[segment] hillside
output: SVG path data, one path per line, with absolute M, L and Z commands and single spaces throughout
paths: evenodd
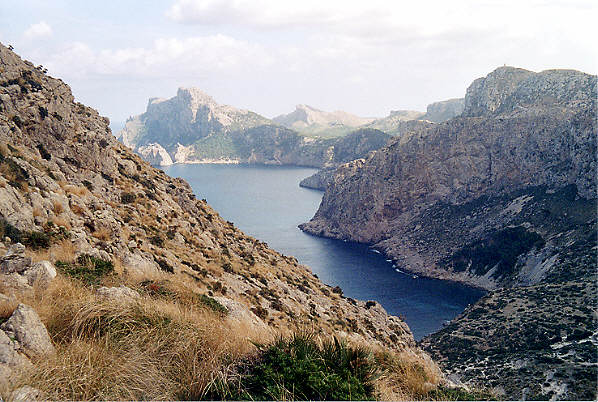
M 302 104 L 297 106 L 293 112 L 275 117 L 272 120 L 278 124 L 296 131 L 303 135 L 312 137 L 331 138 L 343 136 L 359 127 L 368 123 L 374 120 L 373 118 L 367 118 L 359 117 L 343 111 L 326 112 L 307 105 Z
M 0 310 L 0 395 L 7 397 L 63 399 L 190 399 L 232 396 L 221 387 L 234 380 L 236 371 L 248 369 L 247 362 L 262 358 L 251 341 L 265 343 L 298 331 L 325 341 L 334 335 L 356 345 L 367 345 L 367 349 L 354 355 L 355 361 L 374 361 L 368 350 L 376 351 L 377 368 L 389 367 L 382 381 L 366 377 L 363 397 L 428 398 L 442 380 L 433 362 L 416 346 L 408 327 L 400 318 L 388 316 L 379 304 L 345 298 L 341 289 L 328 287 L 292 257 L 282 255 L 223 220 L 205 201 L 196 199 L 187 183 L 156 170 L 111 135 L 107 119 L 98 115 L 97 111 L 75 101 L 68 85 L 48 76 L 0 44 L 0 228 L 3 241 L 0 250 Z M 206 120 L 213 128 L 224 126 L 239 128 L 261 122 L 260 116 L 218 107 L 205 108 L 210 99 L 195 91 L 179 91 L 179 97 L 193 100 L 178 124 L 185 128 L 188 121 Z M 151 132 L 132 133 L 130 123 L 122 140 L 149 144 Z M 151 101 L 149 107 L 172 113 L 170 101 Z M 399 367 L 414 369 L 412 386 L 406 383 Z M 276 347 L 299 347 L 294 342 L 280 344 Z M 344 350 L 342 344 L 328 350 Z M 19 394 L 9 394 L 17 386 Z
M 583 372 L 584 378 L 596 377 L 596 369 L 574 358 L 565 360 L 557 351 L 559 342 L 579 329 L 584 333 L 572 343 L 586 348 L 595 343 L 583 329 L 596 326 L 580 305 L 567 310 L 567 316 L 585 317 L 580 321 L 553 320 L 550 312 L 572 305 L 566 288 L 578 287 L 595 296 L 596 232 L 596 76 L 570 70 L 550 70 L 539 73 L 508 67 L 502 67 L 475 82 L 467 89 L 462 116 L 410 132 L 368 157 L 341 166 L 328 187 L 316 215 L 301 228 L 309 233 L 371 244 L 391 258 L 403 269 L 428 276 L 458 281 L 488 289 L 513 289 L 491 294 L 493 305 L 502 308 L 512 303 L 522 306 L 526 314 L 501 317 L 498 311 L 473 308 L 488 317 L 487 328 L 493 328 L 491 333 L 480 332 L 467 313 L 438 334 L 431 336 L 426 346 L 445 368 L 469 382 L 480 384 L 491 377 L 494 388 L 513 399 L 550 396 L 561 398 L 584 398 L 596 391 L 595 381 L 576 389 L 574 372 Z M 533 323 L 545 315 L 551 331 L 566 331 L 535 346 L 531 341 L 526 349 L 539 351 L 536 355 L 524 355 L 525 344 L 514 354 L 500 354 L 502 338 L 497 334 L 514 337 L 513 328 L 524 326 L 530 329 L 527 338 L 543 337 L 547 327 Z M 534 371 L 516 370 L 522 358 L 526 367 L 542 367 L 542 359 L 559 359 L 559 365 L 548 365 L 545 378 L 539 378 Z M 517 290 L 529 286 L 546 287 L 552 283 L 550 294 L 558 294 L 559 298 L 534 297 L 539 293 Z M 457 355 L 451 352 L 456 346 L 489 352 Z M 513 385 L 517 375 L 528 385 L 524 390 Z

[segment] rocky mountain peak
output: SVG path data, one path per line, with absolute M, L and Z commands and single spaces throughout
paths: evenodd
M 593 96 L 596 86 L 596 76 L 573 70 L 562 70 L 558 69 L 548 70 L 537 73 L 523 69 L 504 66 L 496 69 L 485 77 L 476 79 L 467 90 L 463 117 L 475 117 L 515 113 L 521 114 L 526 113 L 538 114 L 550 108 L 582 106 L 596 101 Z

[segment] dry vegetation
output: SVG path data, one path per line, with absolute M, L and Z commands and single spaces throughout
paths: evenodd
M 110 286 L 125 284 L 143 295 L 136 301 L 116 302 L 103 299 L 97 295 L 94 288 L 60 273 L 46 290 L 36 288 L 31 292 L 17 296 L 18 301 L 32 306 L 38 313 L 45 324 L 57 350 L 53 356 L 34 362 L 33 366 L 17 375 L 16 385 L 30 385 L 39 389 L 51 400 L 203 399 L 207 397 L 207 392 L 224 379 L 229 381 L 240 376 L 235 368 L 239 362 L 254 359 L 257 352 L 254 343 L 269 344 L 279 336 L 267 327 L 259 328 L 242 322 L 230 320 L 221 312 L 214 310 L 201 301 L 184 280 L 164 273 L 156 273 L 152 277 L 124 275 L 122 265 L 117 261 L 114 274 L 103 276 L 101 283 Z M 419 357 L 391 352 L 378 348 L 371 353 L 381 370 L 373 385 L 377 399 L 428 399 L 430 390 L 436 388 L 440 381 L 440 374 Z M 65 242 L 31 255 L 34 259 L 73 260 L 73 249 Z M 9 316 L 16 306 L 17 300 L 0 303 L 0 318 Z M 8 390 L 2 390 L 0 396 L 8 394 Z M 316 338 L 321 343 L 325 338 Z

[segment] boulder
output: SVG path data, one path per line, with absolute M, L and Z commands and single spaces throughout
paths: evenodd
M 97 289 L 96 293 L 101 297 L 112 301 L 125 302 L 131 302 L 141 297 L 138 292 L 127 287 L 122 285 L 118 287 L 101 287 Z
M 57 274 L 56 270 L 54 266 L 51 262 L 44 260 L 34 264 L 28 269 L 24 273 L 24 275 L 27 279 L 29 285 L 32 286 L 36 284 L 42 288 L 47 288 L 51 282 L 56 276 Z
M 13 391 L 10 396 L 10 400 L 14 402 L 39 401 L 44 399 L 41 391 L 37 389 L 27 385 L 19 388 Z
M 0 258 L 0 273 L 9 274 L 14 272 L 21 273 L 27 269 L 31 264 L 31 258 L 25 255 L 25 246 L 20 243 L 16 243 L 9 248 L 4 257 Z
M 8 336 L 14 338 L 19 344 L 19 351 L 25 353 L 29 358 L 37 357 L 41 357 L 55 351 L 46 328 L 35 311 L 30 307 L 20 303 L 9 319 L 4 323 L 0 327 Z

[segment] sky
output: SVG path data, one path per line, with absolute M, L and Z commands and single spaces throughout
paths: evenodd
M 97 109 L 118 127 L 127 117 L 144 112 L 149 97 L 174 97 L 178 87 L 199 87 L 221 103 L 252 110 L 267 117 L 291 112 L 297 104 L 307 104 L 326 111 L 341 110 L 367 117 L 384 117 L 392 110 L 407 109 L 424 111 L 428 103 L 463 96 L 472 81 L 505 64 L 535 71 L 556 68 L 568 68 L 596 74 L 598 67 L 597 25 L 598 0 L 443 0 L 439 1 L 359 0 L 105 0 L 0 0 L 0 43 L 13 46 L 20 56 L 48 69 L 50 75 L 62 79 L 70 85 L 77 100 Z

